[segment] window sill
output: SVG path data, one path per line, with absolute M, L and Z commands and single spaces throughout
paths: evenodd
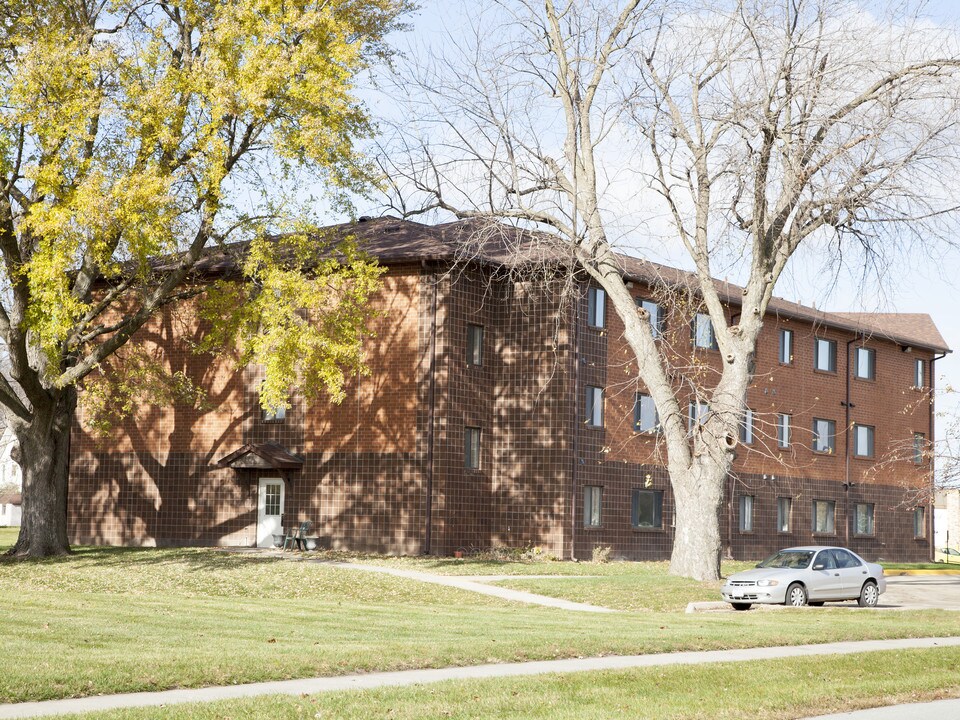
M 778 361 L 778 366 L 783 367 L 794 367 L 795 363 L 793 362 L 785 363 L 787 362 Z
M 826 370 L 814 368 L 813 371 L 816 374 L 832 376 L 837 376 L 838 374 L 836 370 Z
M 636 533 L 661 533 L 664 531 L 663 527 L 646 527 L 632 526 L 632 531 Z
M 583 525 L 583 529 L 587 531 L 600 531 L 604 529 L 604 525 Z
M 855 460 L 860 460 L 871 461 L 875 459 L 875 456 L 871 455 L 857 455 L 855 454 L 851 457 Z
M 876 533 L 864 534 L 858 533 L 854 533 L 853 536 L 854 538 L 863 539 L 871 539 L 876 537 Z
M 876 382 L 876 378 L 869 378 L 861 377 L 854 375 L 852 380 L 859 382 L 873 383 L 874 385 Z
M 777 534 L 780 535 L 793 535 L 793 531 L 789 530 L 777 530 Z
M 817 456 L 836 457 L 837 455 L 836 450 L 826 451 L 821 451 L 813 449 L 812 453 Z
M 815 531 L 811 533 L 813 537 L 829 537 L 833 538 L 837 537 L 837 533 L 835 531 L 831 532 L 819 532 Z

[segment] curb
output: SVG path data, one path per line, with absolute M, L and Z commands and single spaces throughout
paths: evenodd
M 901 569 L 885 570 L 884 574 L 888 577 L 911 576 L 960 576 L 960 568 L 954 569 Z

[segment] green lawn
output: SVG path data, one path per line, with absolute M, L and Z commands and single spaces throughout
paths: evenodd
M 565 595 L 593 594 L 631 611 L 606 615 L 590 615 L 511 603 L 476 594 L 383 575 L 305 562 L 293 562 L 200 549 L 173 550 L 80 548 L 71 556 L 37 562 L 0 561 L 0 647 L 0 700 L 4 702 L 382 670 L 567 657 L 824 642 L 852 639 L 960 634 L 960 615 L 946 612 L 887 612 L 832 610 L 687 615 L 672 611 L 691 598 L 716 599 L 716 586 L 665 576 L 663 563 L 612 563 L 605 565 L 535 563 L 524 566 L 526 575 L 535 567 L 603 575 L 599 578 L 558 578 L 524 582 L 563 584 Z
M 96 716 L 102 720 L 224 720 L 238 717 L 253 720 L 337 718 L 356 720 L 405 720 L 447 718 L 478 720 L 503 717 L 550 720 L 598 720 L 612 717 L 683 720 L 776 720 L 904 702 L 915 702 L 960 695 L 960 678 L 955 669 L 960 662 L 960 648 L 879 652 L 861 656 L 822 657 L 704 666 L 684 666 L 475 681 L 456 681 L 411 687 L 300 696 L 266 696 L 258 699 L 103 713 Z

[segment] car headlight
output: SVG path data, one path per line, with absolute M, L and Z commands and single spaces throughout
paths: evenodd
M 757 582 L 757 585 L 763 587 L 768 587 L 777 586 L 779 583 L 779 581 L 774 579 L 762 579 Z

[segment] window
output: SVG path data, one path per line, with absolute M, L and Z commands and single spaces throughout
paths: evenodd
M 858 347 L 855 351 L 854 374 L 856 378 L 862 379 L 875 380 L 875 367 L 876 355 L 875 350 L 863 347 Z
M 483 326 L 470 324 L 467 329 L 467 364 L 478 366 L 482 365 L 482 358 L 483 338 L 484 330 Z
M 658 490 L 645 490 L 635 489 L 632 493 L 631 522 L 634 528 L 644 528 L 657 529 L 662 528 L 662 510 L 663 492 Z
M 926 537 L 926 526 L 925 517 L 926 515 L 924 507 L 918 507 L 914 509 L 913 515 L 914 537 L 917 538 L 922 538 Z
M 835 501 L 819 500 L 813 500 L 812 505 L 812 529 L 813 533 L 826 534 L 833 534 L 835 531 Z
M 601 328 L 605 327 L 605 291 L 601 288 L 594 288 L 592 287 L 588 289 L 588 326 L 596 328 Z
M 586 386 L 586 392 L 585 415 L 585 422 L 588 427 L 600 428 L 603 427 L 603 408 L 604 404 L 603 389 L 595 386 Z
M 464 466 L 469 469 L 480 469 L 480 429 L 475 427 L 465 427 L 464 454 Z
M 275 409 L 265 408 L 262 409 L 262 418 L 263 422 L 282 422 L 285 418 L 286 412 L 286 408 L 282 406 Z
M 691 431 L 697 426 L 704 422 L 709 411 L 709 404 L 702 402 L 690 402 L 688 412 L 688 427 Z
M 873 426 L 854 424 L 854 455 L 858 457 L 874 457 L 874 440 L 875 430 Z
M 754 414 L 752 409 L 746 407 L 743 418 L 740 424 L 739 433 L 740 441 L 744 444 L 749 445 L 753 443 Z
M 917 359 L 914 364 L 914 378 L 913 387 L 922 388 L 925 386 L 925 360 Z
M 790 532 L 790 526 L 792 506 L 792 498 L 788 497 L 778 497 L 777 502 L 777 531 L 783 533 Z
M 739 499 L 739 528 L 740 532 L 753 532 L 753 520 L 754 496 L 742 495 Z
M 713 327 L 709 315 L 701 313 L 697 313 L 692 327 L 693 335 L 693 343 L 696 348 L 711 349 L 718 349 Z
M 835 452 L 835 421 L 829 420 L 814 418 L 813 423 L 813 448 L 814 452 L 831 454 Z
M 874 504 L 870 503 L 857 503 L 854 508 L 854 531 L 856 535 L 866 536 L 870 536 L 874 535 Z
M 790 448 L 790 414 L 778 414 L 777 423 L 777 443 L 779 448 Z
M 637 393 L 636 397 L 634 413 L 634 428 L 636 431 L 647 432 L 656 431 L 659 427 L 659 420 L 656 407 L 651 396 L 643 393 Z
M 814 357 L 814 366 L 815 370 L 827 372 L 836 372 L 836 341 L 819 338 L 815 338 Z
M 841 569 L 850 568 L 861 567 L 861 562 L 851 553 L 843 549 L 834 549 L 833 552 L 836 562 L 837 567 Z
M 264 515 L 277 516 L 281 515 L 281 485 L 278 483 L 264 483 Z
M 925 445 L 926 445 L 924 433 L 914 433 L 913 438 L 913 462 L 918 465 L 923 464 L 924 460 Z
M 663 307 L 657 303 L 653 301 L 636 298 L 635 301 L 637 306 L 647 311 L 649 315 L 653 337 L 657 339 L 661 338 L 665 329 L 665 315 Z
M 584 527 L 601 527 L 602 498 L 602 487 L 598 486 L 584 486 Z
M 793 331 L 786 329 L 779 329 L 779 363 L 790 366 L 793 362 Z

